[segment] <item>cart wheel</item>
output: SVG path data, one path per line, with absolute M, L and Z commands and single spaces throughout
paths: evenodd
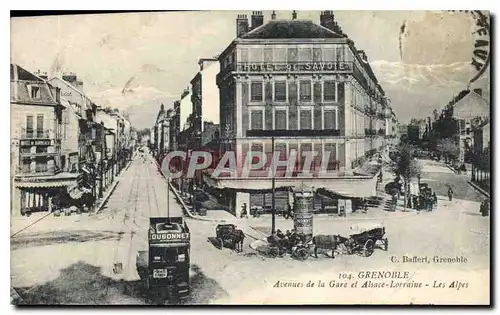
M 299 247 L 295 252 L 295 257 L 299 260 L 303 261 L 307 259 L 309 256 L 310 255 L 308 249 L 304 247 Z
M 223 245 L 223 240 L 220 238 L 217 239 L 219 245 L 219 249 L 222 250 L 224 246 L 223 247 L 224 243 Z
M 372 255 L 374 250 L 374 244 L 373 240 L 369 239 L 370 240 L 367 240 L 364 246 L 363 251 L 363 255 L 366 257 L 368 257 Z
M 388 249 L 388 240 L 386 237 L 384 240 L 385 247 L 385 251 L 389 250 Z
M 267 255 L 272 258 L 276 258 L 279 254 L 279 249 L 277 247 L 273 246 L 270 247 L 269 246 L 266 252 Z

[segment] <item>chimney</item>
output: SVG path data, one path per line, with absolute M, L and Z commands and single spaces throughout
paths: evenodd
M 482 89 L 478 88 L 473 90 L 476 94 L 477 94 L 482 97 Z
M 366 53 L 365 54 L 364 50 L 358 50 L 357 52 L 363 61 L 364 60 L 366 62 L 368 62 L 368 59 Z
M 249 31 L 249 27 L 248 20 L 246 15 L 238 15 L 236 20 L 237 28 L 237 37 L 240 37 L 247 33 Z
M 69 74 L 67 73 L 63 74 L 62 79 L 67 82 L 69 83 L 78 90 L 82 92 L 83 92 L 83 83 L 81 80 L 77 80 L 77 76 L 75 73 L 71 72 Z
M 334 16 L 333 11 L 329 10 L 325 11 L 322 11 L 320 17 L 320 25 L 333 31 L 335 31 L 335 27 L 336 23 L 334 21 Z
M 297 18 L 297 14 L 296 10 L 293 10 L 292 15 L 292 20 L 298 19 Z
M 252 13 L 251 20 L 251 26 L 252 30 L 262 25 L 263 25 L 264 18 L 262 12 L 263 11 L 255 11 Z
M 271 15 L 271 20 L 275 20 L 276 18 L 276 14 L 274 10 L 273 11 Z

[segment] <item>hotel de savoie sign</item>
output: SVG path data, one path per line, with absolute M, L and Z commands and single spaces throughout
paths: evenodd
M 291 72 L 314 71 L 348 71 L 352 70 L 352 62 L 339 61 L 337 62 L 297 62 L 293 63 L 289 62 L 277 62 L 255 63 L 237 63 L 237 71 L 262 72 Z

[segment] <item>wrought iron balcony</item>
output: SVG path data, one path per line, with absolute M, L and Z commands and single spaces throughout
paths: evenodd
M 42 129 L 31 129 L 21 128 L 20 139 L 48 139 L 55 138 L 53 133 L 52 130 L 46 129 L 40 130 Z

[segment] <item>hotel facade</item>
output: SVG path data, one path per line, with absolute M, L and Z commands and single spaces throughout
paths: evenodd
M 386 126 L 392 115 L 385 93 L 374 75 L 364 51 L 359 50 L 336 23 L 332 11 L 323 11 L 320 17 L 320 26 L 312 21 L 298 20 L 295 12 L 291 20 L 275 20 L 274 15 L 267 24 L 263 24 L 262 12 L 253 12 L 250 32 L 246 15 L 237 15 L 237 38 L 219 55 L 220 71 L 217 78 L 220 94 L 220 125 L 223 150 L 236 150 L 238 162 L 242 164 L 246 151 L 260 151 L 266 153 L 279 151 L 286 156 L 293 150 L 297 152 L 300 165 L 302 152 L 313 151 L 320 157 L 329 151 L 328 170 L 337 171 L 337 175 L 330 179 L 332 186 L 327 188 L 347 195 L 365 195 L 374 193 L 374 186 L 371 174 L 364 174 L 359 170 L 371 155 L 384 149 L 392 130 Z M 250 187 L 257 190 L 270 188 L 269 178 L 246 180 L 242 179 L 206 178 L 211 185 L 220 188 L 235 189 L 235 202 L 228 206 L 238 212 L 242 203 L 250 204 L 250 194 L 258 194 L 261 192 L 241 191 Z M 324 178 L 311 178 L 305 182 L 311 186 L 320 187 L 329 181 Z M 293 186 L 305 180 L 290 179 L 287 183 L 283 177 L 278 182 L 277 186 Z M 363 194 L 360 182 L 366 182 L 368 191 Z M 358 186 L 346 188 L 346 183 Z M 271 135 L 274 136 L 274 149 L 272 143 Z M 340 188 L 341 181 L 344 188 Z

